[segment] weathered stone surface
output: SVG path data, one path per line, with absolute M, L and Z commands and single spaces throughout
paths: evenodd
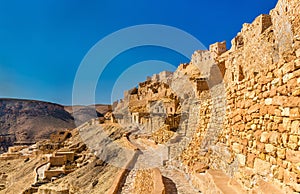
M 259 174 L 263 176 L 267 176 L 270 175 L 271 171 L 271 164 L 265 161 L 258 158 L 256 158 L 254 162 L 254 170 L 255 170 L 257 174 Z
M 184 170 L 189 171 L 203 173 L 208 167 L 218 169 L 231 175 L 240 174 L 240 182 L 250 190 L 257 187 L 256 180 L 266 179 L 271 183 L 278 181 L 284 188 L 293 189 L 298 180 L 287 180 L 287 175 L 294 176 L 299 176 L 298 168 L 292 165 L 299 163 L 300 131 L 300 91 L 299 87 L 300 81 L 300 2 L 295 0 L 279 0 L 275 9 L 271 11 L 269 15 L 262 15 L 258 17 L 250 24 L 245 24 L 240 32 L 232 41 L 232 47 L 226 53 L 226 46 L 224 42 L 211 45 L 208 51 L 197 51 L 193 54 L 191 62 L 186 64 L 181 64 L 172 76 L 166 78 L 166 85 L 157 83 L 159 76 L 139 85 L 138 89 L 127 95 L 130 110 L 126 114 L 129 122 L 134 119 L 133 114 L 139 118 L 135 121 L 140 124 L 146 124 L 147 131 L 158 130 L 156 125 L 150 127 L 148 115 L 142 115 L 151 111 L 151 102 L 157 102 L 160 97 L 175 103 L 175 112 L 171 111 L 170 123 L 177 122 L 175 116 L 183 111 L 189 112 L 184 127 L 169 126 L 174 130 L 174 134 L 178 133 L 177 129 L 185 129 L 180 132 L 190 140 L 182 151 L 177 143 L 169 153 L 180 153 L 179 160 L 185 165 Z M 187 96 L 194 96 L 197 103 L 193 104 L 192 111 L 181 107 L 184 103 L 180 102 L 181 93 Z M 225 91 L 218 100 L 215 96 L 213 91 L 209 91 L 210 85 L 219 86 L 221 80 Z M 255 176 L 247 176 L 241 172 L 243 168 L 248 168 L 255 172 Z M 229 151 L 222 157 L 222 151 L 215 148 L 219 142 Z M 163 143 L 168 142 L 168 135 L 154 134 Z M 218 67 L 221 74 L 222 80 L 210 73 L 215 71 L 214 67 Z M 183 82 L 181 75 L 185 75 L 188 79 L 187 82 Z M 205 159 L 209 160 L 203 164 L 199 162 Z M 180 93 L 171 93 L 174 88 Z M 185 88 L 193 90 L 185 92 Z M 227 100 L 225 105 L 221 99 Z M 201 164 L 198 171 L 195 169 Z M 203 83 L 208 81 L 208 85 Z M 293 172 L 289 174 L 285 171 Z M 157 119 L 154 123 L 158 123 Z
M 295 151 L 287 149 L 286 152 L 286 159 L 291 162 L 294 163 L 299 163 L 300 161 L 300 151 Z

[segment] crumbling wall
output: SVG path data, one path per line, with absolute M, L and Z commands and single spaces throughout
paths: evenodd
M 218 169 L 235 178 L 247 189 L 257 189 L 258 182 L 265 181 L 273 184 L 288 192 L 300 192 L 300 95 L 300 58 L 299 29 L 299 14 L 300 1 L 281 0 L 271 14 L 258 16 L 252 24 L 245 24 L 241 32 L 232 40 L 233 44 L 231 49 L 217 58 L 217 63 L 225 63 L 226 70 L 224 78 L 226 107 L 226 113 L 222 128 L 219 132 L 217 143 L 206 145 L 207 153 L 198 147 L 206 144 L 203 136 L 210 130 L 208 125 L 216 122 L 208 121 L 206 117 L 201 117 L 201 125 L 190 147 L 183 154 L 183 162 L 188 165 L 190 171 L 200 171 L 209 162 L 209 168 Z M 211 107 L 211 101 L 201 103 L 201 110 L 206 107 Z M 202 163 L 204 157 L 208 161 Z M 216 103 L 220 105 L 222 100 Z M 211 111 L 217 111 L 213 107 Z

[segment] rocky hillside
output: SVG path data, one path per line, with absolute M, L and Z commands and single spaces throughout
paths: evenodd
M 279 0 L 277 6 L 268 14 L 260 15 L 250 24 L 244 24 L 241 31 L 233 38 L 231 48 L 227 51 L 226 42 L 220 42 L 210 45 L 209 50 L 195 51 L 190 63 L 181 64 L 174 73 L 164 72 L 154 76 L 131 90 L 125 92 L 124 99 L 114 105 L 114 111 L 110 119 L 103 124 L 97 119 L 92 120 L 74 130 L 70 139 L 62 143 L 58 154 L 53 142 L 41 142 L 37 146 L 30 162 L 34 162 L 37 156 L 47 157 L 50 153 L 43 148 L 54 148 L 51 158 L 46 159 L 49 165 L 40 175 L 44 175 L 28 188 L 38 193 L 186 193 L 295 193 L 300 193 L 300 38 L 300 0 Z M 22 190 L 10 185 L 10 180 L 24 182 L 17 171 L 16 176 L 3 174 L 3 188 L 6 193 L 17 193 Z M 22 152 L 14 151 L 15 147 L 10 153 L 2 155 L 0 165 L 6 168 L 9 164 L 4 162 L 13 157 L 29 157 Z M 75 156 L 69 160 L 63 160 L 62 154 Z M 78 108 L 79 112 L 91 113 L 89 109 Z M 9 118 L 12 113 L 4 115 Z
M 28 142 L 35 141 L 39 139 L 49 138 L 50 134 L 56 131 L 66 129 L 71 129 L 75 127 L 74 120 L 72 116 L 69 112 L 65 111 L 63 106 L 56 104 L 45 102 L 30 100 L 4 99 L 0 99 L 0 134 L 10 134 L 15 135 L 15 140 L 18 141 Z
M 90 120 L 94 118 L 100 117 L 104 117 L 104 115 L 108 112 L 112 110 L 111 105 L 107 105 L 97 104 L 96 105 L 82 106 L 78 105 L 72 106 L 65 106 L 64 109 L 68 112 L 74 117 L 76 126 L 77 125 L 79 125 Z
M 93 108 L 92 106 L 75 106 L 72 110 L 71 106 L 64 106 L 57 104 L 46 102 L 31 100 L 9 99 L 0 99 L 0 146 L 2 151 L 6 151 L 8 146 L 12 145 L 15 142 L 35 142 L 41 139 L 47 139 L 53 133 L 60 130 L 75 128 L 74 114 L 77 117 L 76 124 L 81 124 L 93 118 L 102 116 L 111 109 L 109 105 L 97 105 Z

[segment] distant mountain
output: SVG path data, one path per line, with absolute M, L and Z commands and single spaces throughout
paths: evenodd
M 110 105 L 96 105 L 95 108 L 101 112 L 96 111 L 90 106 L 74 106 L 76 107 L 68 106 L 65 107 L 58 104 L 33 100 L 9 99 L 0 99 L 0 150 L 6 151 L 7 147 L 16 142 L 34 142 L 43 139 L 49 138 L 50 134 L 60 130 L 68 129 L 72 129 L 76 127 L 73 115 L 76 115 L 76 124 L 80 124 L 96 117 L 100 117 L 111 109 Z
M 112 110 L 112 109 L 111 105 L 107 105 L 97 104 L 96 105 L 82 106 L 76 105 L 78 106 L 66 106 L 64 107 L 66 111 L 70 113 L 76 119 L 75 122 L 77 125 L 81 125 L 80 124 L 88 121 L 94 118 L 100 117 L 104 117 L 104 115 L 108 112 Z
M 35 141 L 39 139 L 49 138 L 50 134 L 59 130 L 68 129 L 72 129 L 75 127 L 74 120 L 72 116 L 69 112 L 65 111 L 63 106 L 57 104 L 46 102 L 31 100 L 7 99 L 0 99 L 0 134 L 15 134 L 16 141 L 21 141 L 26 142 Z

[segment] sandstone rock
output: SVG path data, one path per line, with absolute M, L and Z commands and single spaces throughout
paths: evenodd
M 289 115 L 291 119 L 299 119 L 300 117 L 300 109 L 298 108 L 292 108 L 290 111 L 290 115 Z
M 265 99 L 265 104 L 268 105 L 272 105 L 272 98 L 269 98 Z
M 293 61 L 285 64 L 284 64 L 282 68 L 281 69 L 283 73 L 284 74 L 289 73 L 295 70 L 295 65 Z
M 274 131 L 272 132 L 271 133 L 269 138 L 269 142 L 275 145 L 277 145 L 279 141 L 279 138 L 280 134 L 278 132 Z
M 270 153 L 276 151 L 275 147 L 271 144 L 265 144 L 265 148 L 266 152 Z
M 295 151 L 287 149 L 286 152 L 286 159 L 291 162 L 294 163 L 299 163 L 300 161 L 300 151 Z
M 277 150 L 277 154 L 278 158 L 283 159 L 285 159 L 286 152 L 285 149 L 279 148 Z
M 232 150 L 236 153 L 241 153 L 242 152 L 243 146 L 237 143 L 233 143 L 232 148 Z
M 254 170 L 255 170 L 257 174 L 264 176 L 266 176 L 270 175 L 271 171 L 271 164 L 265 161 L 258 158 L 256 158 L 254 162 Z
M 299 49 L 295 52 L 297 57 L 300 58 L 300 49 Z
M 246 163 L 248 167 L 253 168 L 254 166 L 254 161 L 256 157 L 256 155 L 254 154 L 250 154 L 252 153 L 248 154 L 246 159 Z
M 300 96 L 300 87 L 299 87 L 295 89 L 292 93 L 293 96 Z
M 300 135 L 300 121 L 296 120 L 297 121 L 293 121 L 291 125 L 291 133 Z
M 267 142 L 269 137 L 270 137 L 270 134 L 267 132 L 263 132 L 261 135 L 260 141 L 264 143 L 266 143 Z
M 238 161 L 240 166 L 245 166 L 246 164 L 246 156 L 242 154 L 237 154 L 237 159 Z

